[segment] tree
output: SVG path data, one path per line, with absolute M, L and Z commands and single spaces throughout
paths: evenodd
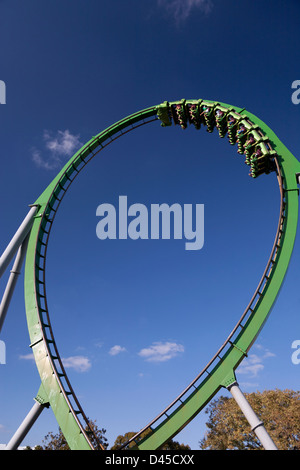
M 285 390 L 283 391 L 277 389 L 275 390 L 245 394 L 246 398 L 257 415 L 264 425 L 270 436 L 279 450 L 300 450 L 300 391 Z M 210 418 L 206 424 L 208 431 L 203 439 L 199 441 L 200 449 L 221 450 L 227 450 L 231 449 L 240 450 L 256 450 L 263 449 L 255 434 L 251 431 L 250 426 L 240 409 L 233 398 L 221 396 L 220 398 L 211 402 L 206 411 Z
M 113 447 L 112 445 L 111 450 L 119 450 L 122 445 L 124 444 L 136 434 L 135 432 L 128 432 L 123 435 L 118 435 L 118 436 L 115 441 Z M 124 447 L 124 450 L 127 450 L 131 448 L 135 445 L 135 442 L 133 440 L 130 444 Z
M 46 435 L 43 441 L 43 445 L 35 447 L 35 450 L 70 450 L 70 448 L 60 428 L 57 434 L 54 434 L 51 432 Z M 98 440 L 106 450 L 108 446 L 107 440 L 105 436 L 106 430 L 104 429 L 99 429 L 94 421 L 89 421 L 90 426 L 92 429 Z M 96 449 L 98 447 L 95 439 L 92 439 L 92 442 Z M 84 429 L 89 433 L 89 429 Z
M 191 450 L 190 446 L 182 443 L 181 444 L 177 441 L 170 439 L 162 448 L 162 450 Z
M 135 432 L 128 432 L 123 435 L 119 435 L 116 439 L 114 444 L 111 448 L 111 450 L 117 450 L 137 433 Z M 161 450 L 190 450 L 189 446 L 170 439 L 162 448 Z M 135 442 L 133 440 L 129 445 L 125 446 L 122 450 L 129 450 L 133 447 L 135 446 Z M 150 430 L 147 430 L 140 435 L 142 436 L 139 436 L 138 440 L 141 440 L 149 434 Z

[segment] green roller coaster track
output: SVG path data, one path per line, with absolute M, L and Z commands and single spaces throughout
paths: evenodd
M 270 257 L 260 282 L 248 305 L 230 334 L 213 357 L 187 388 L 163 411 L 125 444 L 134 450 L 158 449 L 187 425 L 206 405 L 222 387 L 228 387 L 235 382 L 235 370 L 247 354 L 268 317 L 284 279 L 292 253 L 296 234 L 298 214 L 298 186 L 297 176 L 300 172 L 300 164 L 267 125 L 248 111 L 226 104 L 208 100 L 182 100 L 174 102 L 165 102 L 130 115 L 101 132 L 84 145 L 69 161 L 35 202 L 36 212 L 28 241 L 25 268 L 25 302 L 28 327 L 32 349 L 41 380 L 41 387 L 36 399 L 40 403 L 49 403 L 61 429 L 71 449 L 94 449 L 103 448 L 97 441 L 67 377 L 53 334 L 47 302 L 46 291 L 45 265 L 48 241 L 54 218 L 66 191 L 80 172 L 95 155 L 116 139 L 139 126 L 157 121 L 164 127 L 173 124 L 184 128 L 188 125 L 194 125 L 196 129 L 203 127 L 209 132 L 216 128 L 221 138 L 228 136 L 231 145 L 237 144 L 238 152 L 245 155 L 245 163 L 249 165 L 250 175 L 255 178 L 264 173 L 274 173 L 277 177 L 280 193 L 280 206 L 278 226 Z

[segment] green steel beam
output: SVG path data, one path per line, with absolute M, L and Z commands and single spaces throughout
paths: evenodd
M 166 102 L 160 105 L 145 109 L 122 120 L 95 136 L 73 156 L 36 201 L 39 206 L 39 210 L 33 224 L 28 244 L 25 268 L 25 301 L 27 320 L 32 349 L 41 379 L 44 400 L 48 401 L 55 415 L 59 425 L 71 449 L 89 449 L 93 448 L 88 435 L 76 416 L 82 414 L 69 400 L 69 395 L 75 395 L 62 382 L 66 377 L 65 372 L 60 370 L 56 363 L 59 358 L 57 349 L 53 350 L 54 338 L 48 333 L 51 328 L 50 321 L 45 319 L 46 308 L 43 298 L 46 294 L 41 295 L 41 284 L 45 289 L 44 281 L 41 277 L 41 260 L 47 255 L 42 251 L 47 242 L 42 238 L 47 229 L 48 218 L 53 211 L 55 201 L 60 193 L 60 188 L 66 184 L 80 168 L 84 160 L 88 161 L 92 153 L 97 153 L 113 139 L 147 120 L 157 115 L 163 126 L 171 126 L 170 105 L 174 104 L 178 105 L 178 112 L 183 112 L 182 116 L 185 120 L 184 107 L 187 103 L 199 103 L 203 100 L 183 100 L 173 103 Z M 292 253 L 296 233 L 298 213 L 298 189 L 295 175 L 300 172 L 300 164 L 269 127 L 255 116 L 242 109 L 226 104 L 206 100 L 205 104 L 219 107 L 226 111 L 233 111 L 249 119 L 267 136 L 278 155 L 278 162 L 283 180 L 285 192 L 284 232 L 280 241 L 280 248 L 277 253 L 276 262 L 261 297 L 243 328 L 222 358 L 189 396 L 162 422 L 156 428 L 148 426 L 143 429 L 151 429 L 151 433 L 136 444 L 136 449 L 157 449 L 189 423 L 213 397 L 221 387 L 226 387 L 235 381 L 234 371 L 248 352 L 264 324 L 275 301 L 285 276 Z

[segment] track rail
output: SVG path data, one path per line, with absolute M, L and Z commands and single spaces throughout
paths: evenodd
M 159 119 L 164 127 L 173 123 L 184 128 L 189 124 L 194 124 L 198 130 L 203 124 L 210 133 L 216 126 L 221 138 L 228 134 L 231 145 L 238 144 L 238 151 L 246 155 L 246 162 L 250 168 L 250 176 L 255 178 L 261 174 L 273 172 L 277 174 L 280 193 L 280 206 L 278 226 L 271 254 L 261 280 L 246 309 L 228 337 L 210 361 L 183 392 L 161 413 L 123 446 L 133 446 L 139 449 L 157 449 L 176 434 L 202 409 L 221 387 L 226 387 L 234 381 L 234 370 L 247 354 L 267 318 L 284 278 L 292 251 L 296 232 L 298 208 L 298 190 L 296 182 L 295 173 L 300 171 L 299 163 L 265 124 L 257 118 L 244 110 L 215 102 L 199 100 L 180 101 L 152 107 L 134 114 L 118 122 L 93 138 L 75 154 L 35 202 L 39 209 L 32 228 L 28 244 L 25 271 L 25 300 L 27 319 L 32 348 L 43 386 L 60 427 L 72 449 L 103 449 L 102 445 L 97 439 L 71 386 L 58 351 L 51 324 L 46 294 L 46 257 L 49 238 L 55 216 L 64 196 L 72 183 L 89 161 L 108 145 L 131 130 Z M 242 132 L 238 133 L 240 126 L 244 128 Z

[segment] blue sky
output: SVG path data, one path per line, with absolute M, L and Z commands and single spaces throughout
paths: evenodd
M 196 376 L 228 335 L 248 303 L 262 274 L 272 246 L 278 220 L 279 196 L 274 174 L 252 180 L 241 158 L 225 140 L 196 129 L 162 128 L 154 122 L 118 140 L 92 161 L 69 191 L 56 218 L 50 240 L 47 263 L 47 294 L 55 336 L 71 382 L 87 415 L 107 430 L 108 443 L 112 446 L 118 434 L 139 430 L 168 405 Z M 4 250 L 28 209 L 75 151 L 94 135 L 127 115 L 164 101 L 197 98 L 215 100 L 245 108 L 267 123 L 295 156 L 299 155 L 299 107 L 292 102 L 292 83 L 299 78 L 299 26 L 300 6 L 298 1 L 220 0 L 117 0 L 110 2 L 68 0 L 38 1 L 2 0 L 0 4 L 0 79 L 6 83 L 6 104 L 0 107 L 1 165 L 0 181 L 1 223 L 0 252 Z M 287 278 L 267 323 L 247 359 L 238 369 L 237 376 L 244 392 L 280 388 L 298 389 L 300 365 L 291 363 L 292 342 L 299 339 L 299 273 L 297 263 L 300 239 L 298 235 Z M 205 244 L 200 251 L 186 251 L 183 240 L 99 240 L 96 235 L 96 208 L 102 203 L 118 204 L 119 195 L 126 195 L 129 204 L 141 203 L 149 207 L 153 203 L 205 204 Z M 20 279 L 1 334 L 6 346 L 6 365 L 0 365 L 1 383 L 0 443 L 6 443 L 31 407 L 40 383 L 29 345 L 23 296 L 23 279 Z M 196 450 L 205 430 L 206 416 L 203 412 L 175 438 Z M 37 445 L 49 431 L 58 431 L 51 409 L 42 414 L 23 444 Z M 1 278 L 1 294 L 4 289 L 7 276 Z

